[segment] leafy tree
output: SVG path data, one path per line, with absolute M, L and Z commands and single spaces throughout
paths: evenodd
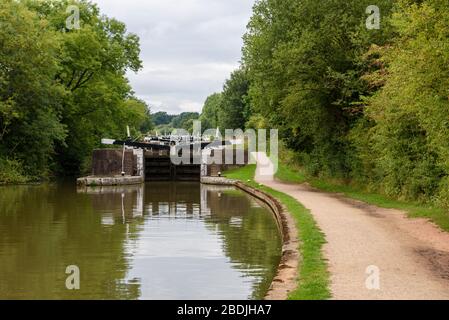
M 153 115 L 153 121 L 156 126 L 165 125 L 170 124 L 172 121 L 176 116 L 174 115 L 168 115 L 168 113 L 166 112 L 158 112 L 154 114 Z
M 119 21 L 102 16 L 96 6 L 87 1 L 55 1 L 28 1 L 29 6 L 50 21 L 55 31 L 64 30 L 61 34 L 61 52 L 59 59 L 61 69 L 54 77 L 66 88 L 67 96 L 63 102 L 62 123 L 68 128 L 68 138 L 61 144 L 57 146 L 57 158 L 60 173 L 77 173 L 84 161 L 90 157 L 92 149 L 99 146 L 100 139 L 105 136 L 122 137 L 126 136 L 126 113 L 132 111 L 126 108 L 126 102 L 131 96 L 131 89 L 125 76 L 126 70 L 138 71 L 141 67 L 139 43 L 138 37 L 133 34 L 127 34 L 125 25 Z M 65 25 L 67 17 L 66 8 L 71 4 L 75 4 L 80 8 L 81 30 L 67 30 Z M 135 129 L 140 129 L 139 123 Z
M 177 129 L 182 129 L 186 130 L 190 132 L 193 130 L 193 121 L 199 119 L 199 113 L 193 112 L 184 112 L 174 118 L 173 119 L 171 123 L 172 128 Z
M 249 117 L 250 108 L 248 100 L 249 81 L 247 77 L 245 69 L 238 69 L 232 73 L 230 79 L 225 83 L 222 95 L 221 107 L 219 111 L 218 122 L 219 126 L 222 130 L 229 129 L 245 129 L 245 125 Z
M 0 150 L 0 158 L 19 159 L 23 164 L 28 175 L 35 176 L 45 174 L 54 152 L 55 143 L 63 143 L 67 133 L 67 129 L 61 121 L 63 111 L 60 104 L 65 97 L 64 88 L 54 80 L 55 74 L 59 71 L 58 56 L 60 48 L 60 35 L 51 30 L 47 21 L 41 20 L 37 14 L 28 9 L 20 2 L 9 0 L 0 2 Z
M 78 173 L 91 154 L 93 148 L 100 147 L 100 139 L 107 136 L 120 138 L 126 135 L 126 125 L 131 125 L 134 132 L 151 128 L 148 108 L 144 103 L 134 98 L 125 73 L 130 70 L 136 72 L 141 68 L 139 40 L 136 35 L 128 33 L 124 24 L 100 14 L 97 6 L 88 1 L 23 0 L 19 1 L 5 0 L 0 5 L 0 110 L 0 159 L 17 160 L 29 176 L 44 177 L 54 173 Z M 68 29 L 66 25 L 68 6 L 73 4 L 80 8 L 81 29 Z
M 223 92 L 218 121 L 220 127 L 237 127 L 246 122 L 247 127 L 256 128 L 270 126 L 278 128 L 287 146 L 296 153 L 297 157 L 309 174 L 351 179 L 396 197 L 436 202 L 449 208 L 449 141 L 448 47 L 449 3 L 444 0 L 419 0 L 377 1 L 381 14 L 381 29 L 369 30 L 365 27 L 366 9 L 372 2 L 363 0 L 334 0 L 326 1 L 304 0 L 257 0 L 245 37 L 242 67 L 227 81 Z M 208 101 L 202 116 L 205 121 L 210 119 L 214 109 Z
M 200 118 L 202 125 L 202 130 L 212 129 L 216 128 L 220 126 L 219 119 L 220 109 L 222 105 L 222 93 L 214 93 L 207 98 L 204 105 Z
M 426 200 L 435 199 L 441 204 L 448 206 L 449 167 L 447 160 L 449 153 L 449 95 L 447 89 L 449 85 L 449 44 L 447 40 L 449 33 L 447 26 L 449 22 L 449 2 L 442 0 L 427 0 L 418 4 L 414 1 L 399 1 L 391 22 L 398 34 L 393 45 L 380 50 L 379 57 L 387 72 L 372 72 L 368 78 L 373 82 L 383 84 L 382 89 L 368 101 L 368 107 L 364 121 L 359 123 L 352 134 L 366 179 L 390 195 L 406 198 Z
M 138 136 L 142 133 L 146 133 L 153 129 L 153 125 L 149 108 L 145 102 L 136 98 L 132 98 L 125 100 L 124 105 L 122 108 L 123 112 L 122 119 L 132 130 L 131 135 L 134 137 Z
M 310 173 L 346 176 L 351 172 L 352 150 L 347 135 L 351 127 L 364 114 L 360 104 L 364 96 L 371 94 L 370 89 L 361 77 L 366 67 L 361 58 L 374 41 L 382 45 L 390 37 L 385 24 L 381 30 L 366 30 L 365 23 L 366 18 L 365 11 L 370 2 L 357 0 L 342 1 L 286 0 L 261 0 L 256 3 L 247 33 L 244 38 L 243 61 L 251 83 L 249 93 L 253 111 L 262 115 L 274 126 L 280 129 L 282 135 L 288 146 L 299 153 L 303 163 Z M 391 5 L 391 1 L 377 1 L 384 16 L 388 15 Z

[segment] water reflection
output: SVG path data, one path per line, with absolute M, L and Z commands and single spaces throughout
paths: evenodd
M 279 262 L 281 243 L 276 224 L 270 213 L 256 201 L 234 188 L 209 187 L 194 183 L 155 183 L 142 186 L 88 188 L 75 190 L 71 184 L 49 185 L 34 187 L 0 187 L 0 298 L 84 299 L 235 299 L 262 298 L 267 290 Z M 65 289 L 65 267 L 73 264 L 78 265 L 81 271 L 81 291 L 70 291 Z

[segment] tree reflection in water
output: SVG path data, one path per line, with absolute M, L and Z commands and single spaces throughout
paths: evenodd
M 156 183 L 139 186 L 84 188 L 76 191 L 72 184 L 60 184 L 36 186 L 0 187 L 0 298 L 18 299 L 167 299 L 188 298 L 192 299 L 263 298 L 270 284 L 280 259 L 281 239 L 274 219 L 268 210 L 259 205 L 255 200 L 234 188 L 203 186 L 197 183 Z M 65 270 L 68 265 L 78 265 L 81 271 L 81 288 L 78 292 L 65 289 Z

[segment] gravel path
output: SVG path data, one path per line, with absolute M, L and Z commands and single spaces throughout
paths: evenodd
M 339 300 L 392 299 L 397 300 L 420 299 L 449 299 L 449 233 L 444 232 L 433 224 L 423 219 L 408 219 L 402 211 L 379 208 L 334 194 L 317 191 L 306 185 L 289 184 L 276 181 L 268 176 L 261 176 L 259 166 L 256 181 L 295 198 L 311 211 L 319 226 L 326 236 L 327 243 L 324 247 L 324 254 L 328 262 L 331 275 L 331 290 L 333 298 Z

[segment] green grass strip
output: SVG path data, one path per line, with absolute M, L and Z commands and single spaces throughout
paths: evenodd
M 299 250 L 301 255 L 301 260 L 299 266 L 299 275 L 297 289 L 289 294 L 289 300 L 325 300 L 331 297 L 329 289 L 329 273 L 322 252 L 322 247 L 325 242 L 325 237 L 318 227 L 311 214 L 304 206 L 291 196 L 259 184 L 254 181 L 256 165 L 249 165 L 238 169 L 226 172 L 225 176 L 230 179 L 239 180 L 252 187 L 262 191 L 274 197 L 284 204 L 289 212 L 295 219 L 298 229 L 300 244 Z M 288 176 L 292 173 L 285 170 L 282 172 Z M 296 182 L 294 180 L 289 182 Z

